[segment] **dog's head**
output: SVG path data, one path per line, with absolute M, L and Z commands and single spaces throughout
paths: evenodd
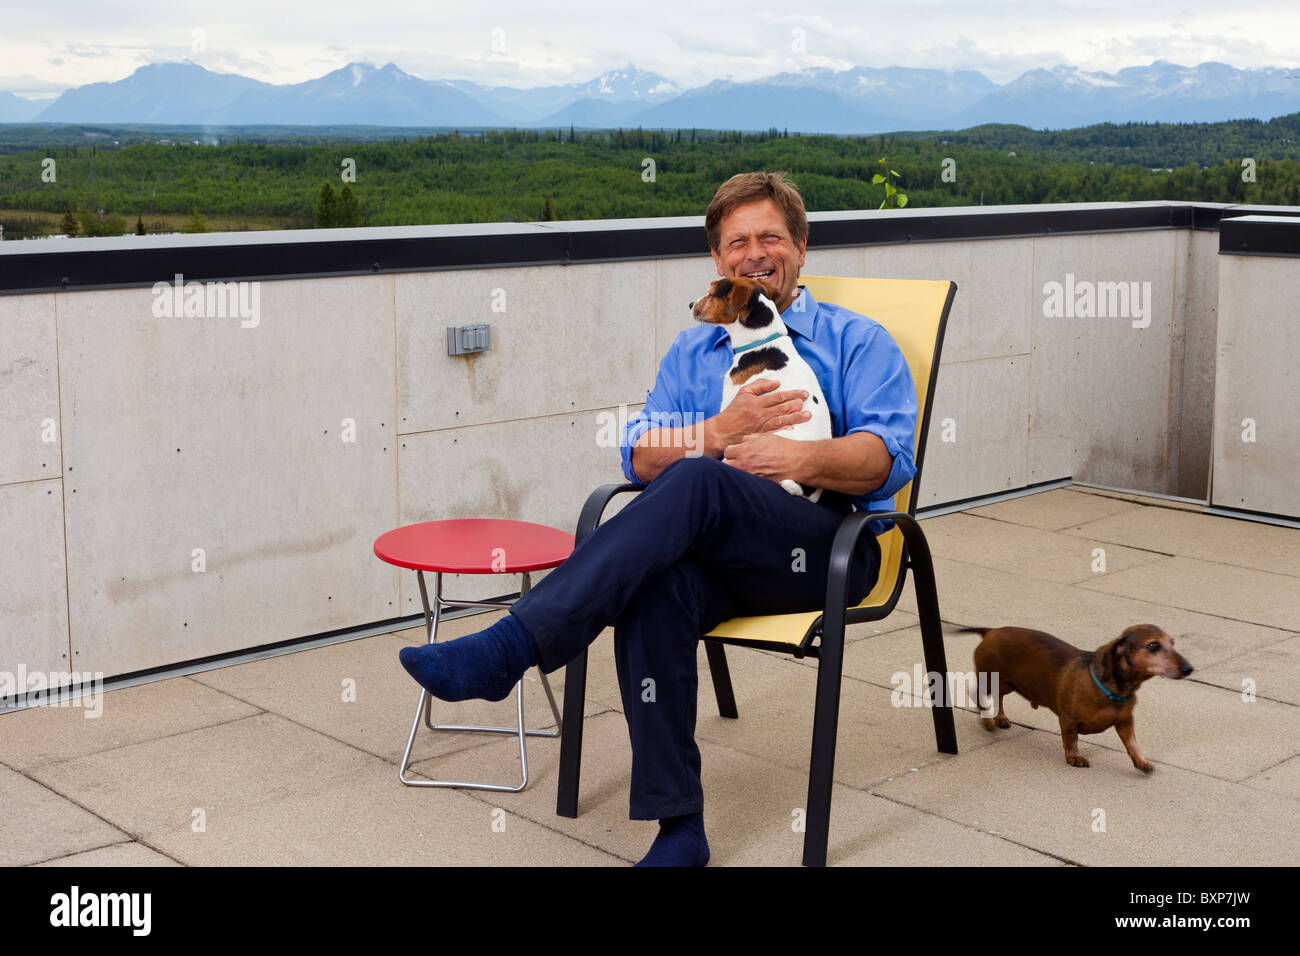
M 1159 627 L 1149 624 L 1130 626 L 1117 638 L 1098 650 L 1100 666 L 1098 677 L 1104 682 L 1110 678 L 1121 686 L 1139 684 L 1152 677 L 1162 676 L 1174 679 L 1181 679 L 1193 672 L 1193 667 L 1183 656 L 1174 650 L 1174 639 Z
M 780 315 L 773 301 L 775 291 L 764 282 L 740 276 L 733 279 L 723 278 L 712 283 L 708 294 L 690 305 L 694 318 L 699 321 L 723 325 L 738 322 L 746 328 L 757 329 L 769 324 Z

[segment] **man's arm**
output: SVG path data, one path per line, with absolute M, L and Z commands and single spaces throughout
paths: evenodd
M 746 435 L 766 433 L 806 420 L 811 415 L 801 410 L 808 393 L 800 390 L 774 392 L 778 384 L 768 379 L 759 379 L 741 390 L 729 406 L 712 418 L 685 427 L 651 429 L 640 436 L 631 450 L 631 463 L 637 477 L 646 482 L 652 481 L 664 468 L 688 454 L 721 458 L 727 448 L 742 440 Z
M 893 460 L 880 436 L 864 431 L 837 438 L 814 441 L 799 441 L 774 434 L 749 435 L 725 449 L 724 461 L 751 473 L 777 481 L 788 478 L 810 486 L 844 493 L 854 497 L 867 494 L 881 487 L 890 476 Z

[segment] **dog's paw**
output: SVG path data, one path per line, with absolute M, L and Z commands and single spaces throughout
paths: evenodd
M 988 718 L 980 718 L 980 722 L 986 731 L 991 733 L 995 731 L 995 720 Z
M 995 722 L 998 728 L 1007 729 L 1011 727 L 1011 721 L 1004 715 L 1000 715 L 995 718 Z
M 1086 768 L 1090 766 L 1089 761 L 1085 758 L 1078 754 L 1067 754 L 1066 759 L 1068 764 L 1075 767 L 1081 767 Z
M 1144 759 L 1139 762 L 1135 760 L 1134 763 L 1135 768 L 1143 772 L 1148 774 L 1152 772 L 1154 768 L 1153 764 L 1148 760 Z

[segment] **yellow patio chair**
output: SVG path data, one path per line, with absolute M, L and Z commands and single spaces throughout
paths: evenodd
M 905 356 L 917 391 L 916 475 L 894 498 L 893 512 L 856 511 L 845 516 L 833 541 L 825 606 L 821 611 L 730 619 L 703 636 L 721 716 L 738 717 L 723 645 L 732 644 L 819 658 L 803 859 L 804 866 L 825 866 L 841 682 L 845 625 L 883 619 L 892 612 L 903 590 L 907 569 L 913 572 L 927 672 L 945 675 L 947 671 L 931 555 L 914 514 L 946 321 L 957 289 L 953 282 L 804 276 L 800 278 L 818 300 L 833 303 L 874 319 L 888 331 Z M 577 817 L 587 657 L 585 650 L 567 666 L 557 806 L 558 816 Z M 855 607 L 846 608 L 849 567 L 857 541 L 870 520 L 891 519 L 895 525 L 880 537 L 881 571 L 872 592 Z M 951 703 L 944 692 L 946 677 L 928 688 L 938 751 L 955 755 L 957 748 Z M 597 526 L 608 503 L 618 494 L 642 491 L 644 484 L 609 485 L 596 489 L 584 505 L 574 539 L 579 542 Z

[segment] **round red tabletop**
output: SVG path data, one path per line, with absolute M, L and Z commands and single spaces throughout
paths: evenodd
M 397 566 L 416 570 L 471 574 L 516 573 L 552 568 L 563 562 L 574 549 L 574 536 L 551 527 L 528 522 L 500 519 L 450 519 L 409 525 L 385 533 L 374 541 L 374 552 L 380 559 Z

